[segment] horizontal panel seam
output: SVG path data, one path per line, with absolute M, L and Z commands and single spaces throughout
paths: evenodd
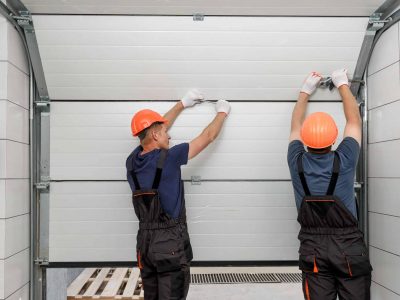
M 391 217 L 400 218 L 400 216 L 393 215 L 379 212 L 371 211 L 369 211 L 369 213 L 380 214 L 378 215 L 383 215 Z
M 18 103 L 14 102 L 13 100 L 7 99 L 0 99 L 0 101 L 6 101 L 11 103 L 29 112 L 29 108 L 27 108 L 23 106 Z
M 398 63 L 399 63 L 400 60 L 398 60 L 376 71 L 371 74 L 368 75 L 368 78 L 388 68 Z
M 398 254 L 382 249 L 376 246 L 370 244 L 369 246 L 373 248 L 377 249 L 388 254 L 391 254 L 392 255 L 400 258 L 400 254 Z
M 18 66 L 12 62 L 11 61 L 7 61 L 8 63 L 14 67 L 19 71 L 29 78 L 29 73 L 28 73 L 23 70 Z
M 174 102 L 178 102 L 181 100 L 121 100 L 123 99 L 115 100 L 90 99 L 82 100 L 77 100 L 55 99 L 51 99 L 51 102 L 65 102 L 73 104 L 74 103 L 87 103 L 104 102 L 117 103 L 115 102 L 130 103 L 144 102 L 147 103 Z M 294 99 L 288 100 L 229 100 L 230 103 L 247 103 L 251 102 L 260 103 L 295 103 L 298 101 Z M 342 100 L 310 100 L 309 103 L 342 103 Z
M 21 144 L 26 145 L 30 146 L 29 145 L 31 144 L 23 142 L 14 140 L 12 139 L 5 138 L 4 140 L 4 138 L 0 138 L 0 141 L 8 141 Z
M 30 281 L 26 281 L 28 282 L 23 283 L 23 285 L 13 292 L 6 298 L 4 299 L 6 300 L 8 299 L 21 290 L 27 286 L 29 286 Z
M 400 140 L 400 138 L 393 138 L 395 139 L 391 139 L 379 141 L 373 142 L 369 142 L 368 145 L 374 145 L 387 142 L 398 141 Z M 371 132 L 371 129 L 370 130 Z
M 378 285 L 391 292 L 395 294 L 400 296 L 400 294 L 399 294 L 383 285 L 379 283 L 374 280 L 371 281 Z
M 400 179 L 400 177 L 394 177 L 396 176 L 391 177 L 387 177 L 381 176 L 380 177 L 376 176 L 368 176 L 368 178 L 379 179 Z
M 201 179 L 201 182 L 291 182 L 291 179 Z M 106 180 L 86 179 L 81 180 L 73 179 L 61 179 L 59 180 L 51 180 L 52 183 L 73 182 L 125 182 L 129 182 L 126 180 Z M 189 179 L 185 179 L 182 181 L 187 182 L 193 182 Z
M 9 217 L 4 218 L 0 218 L 0 220 L 7 220 L 20 217 L 27 215 L 30 215 L 30 213 L 28 212 L 25 213 Z
M 7 260 L 27 250 L 27 249 L 31 249 L 30 248 L 29 246 L 9 256 L 4 258 L 4 260 Z
M 374 107 L 368 110 L 368 112 L 370 112 L 376 109 L 378 109 L 382 107 L 387 106 L 400 101 L 400 99 L 396 99 L 396 100 L 391 101 L 387 103 Z

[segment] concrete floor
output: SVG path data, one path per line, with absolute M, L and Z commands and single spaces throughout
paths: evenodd
M 223 300 L 227 299 L 232 300 L 246 299 L 253 300 L 289 300 L 303 299 L 301 283 L 273 283 L 269 284 L 217 284 L 199 285 L 191 284 L 187 300 L 215 300 L 213 299 Z M 299 273 L 298 267 L 229 267 L 217 268 L 213 267 L 207 268 L 202 268 L 192 267 L 191 270 L 192 274 L 199 273 L 275 273 Z

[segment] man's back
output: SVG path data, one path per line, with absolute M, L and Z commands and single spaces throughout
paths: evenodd
M 169 214 L 173 218 L 177 218 L 180 216 L 183 194 L 183 183 L 181 180 L 181 166 L 187 164 L 188 158 L 188 153 L 189 143 L 182 143 L 169 149 L 164 166 L 159 187 L 160 202 L 165 212 Z M 128 181 L 133 193 L 135 190 L 135 186 L 130 172 L 134 169 L 141 187 L 145 189 L 150 189 L 152 186 L 156 171 L 156 166 L 160 153 L 161 149 L 156 149 L 141 156 L 142 147 L 138 146 L 129 156 L 126 163 Z
M 302 142 L 298 140 L 294 140 L 289 145 L 287 158 L 295 194 L 296 205 L 299 210 L 303 198 L 305 194 L 298 174 L 297 163 L 297 159 L 299 155 L 303 154 L 303 166 L 306 180 L 312 195 L 325 195 L 328 187 L 332 172 L 334 153 L 330 152 L 325 154 L 318 154 L 306 152 Z M 357 164 L 360 148 L 358 142 L 350 137 L 346 137 L 341 143 L 335 151 L 339 154 L 340 162 L 340 170 L 338 180 L 335 191 L 335 195 L 339 197 L 348 210 L 357 218 L 357 212 L 354 191 L 354 187 L 355 169 Z

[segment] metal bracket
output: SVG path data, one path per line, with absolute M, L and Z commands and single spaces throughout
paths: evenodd
M 331 90 L 335 87 L 331 77 L 326 77 L 321 79 L 319 86 L 321 88 L 329 88 L 329 90 Z M 364 85 L 366 81 L 362 80 L 349 79 L 349 82 L 352 83 L 360 83 L 360 85 Z
M 45 266 L 49 265 L 49 262 L 47 258 L 38 258 L 34 260 L 35 265 L 41 266 Z
M 41 96 L 40 99 L 40 101 L 36 101 L 34 102 L 35 104 L 38 108 L 40 107 L 44 108 L 50 105 L 51 102 L 49 97 L 47 96 Z
M 37 190 L 48 190 L 50 186 L 50 182 L 37 182 L 39 183 L 35 183 L 35 186 Z
M 364 183 L 362 182 L 355 182 L 354 185 L 354 189 L 361 189 Z
M 193 14 L 193 21 L 204 21 L 204 14 L 200 13 L 197 13 Z
M 30 33 L 34 32 L 33 25 L 33 23 L 31 15 L 29 11 L 19 11 L 20 16 L 13 16 L 13 17 L 17 22 L 18 25 L 26 31 Z
M 191 176 L 191 184 L 194 185 L 201 185 L 201 176 Z
M 391 21 L 391 17 L 386 20 L 382 20 L 381 18 L 383 14 L 384 13 L 373 13 L 370 17 L 368 23 L 373 26 L 368 27 L 367 31 L 376 31 L 382 28 L 385 24 L 386 23 Z

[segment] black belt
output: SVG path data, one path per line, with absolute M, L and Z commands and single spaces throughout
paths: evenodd
M 165 222 L 139 222 L 139 229 L 148 230 L 165 229 L 175 227 L 178 225 L 186 225 L 186 219 L 184 218 L 180 219 L 176 219 Z
M 354 226 L 354 227 L 335 228 L 329 227 L 302 227 L 300 231 L 300 234 L 304 233 L 305 234 L 326 235 L 343 235 L 355 233 L 360 231 L 358 227 Z

